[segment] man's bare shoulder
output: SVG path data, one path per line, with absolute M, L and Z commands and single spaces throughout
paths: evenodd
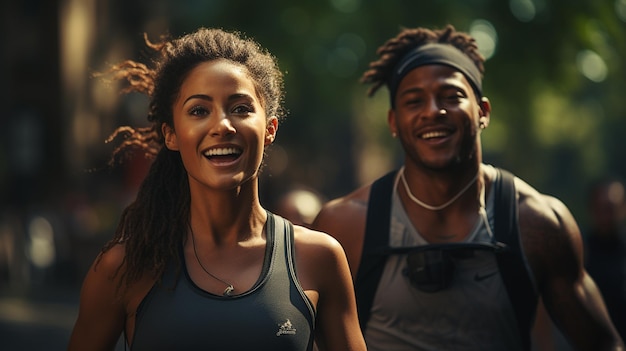
M 367 208 L 371 183 L 358 189 L 344 196 L 331 200 L 324 205 L 318 216 L 318 220 L 321 217 L 342 217 L 346 215 L 363 214 L 367 211 Z
M 339 239 L 343 243 L 341 237 L 357 235 L 364 228 L 367 211 L 369 192 L 371 185 L 367 185 L 356 190 L 342 197 L 331 200 L 324 205 L 313 222 L 312 228 L 329 234 Z
M 361 255 L 369 195 L 371 185 L 366 185 L 356 190 L 345 196 L 332 200 L 325 204 L 312 224 L 312 228 L 328 234 L 335 238 L 343 247 L 347 256 L 353 275 L 357 270 Z
M 542 281 L 542 276 L 551 275 L 550 271 L 567 271 L 567 266 L 575 267 L 581 265 L 582 255 L 582 239 L 578 225 L 570 211 L 562 201 L 555 197 L 541 193 L 527 183 L 516 177 L 516 188 L 518 193 L 520 234 L 525 252 L 538 279 Z
M 520 222 L 541 231 L 550 230 L 562 230 L 564 225 L 568 225 L 574 219 L 566 205 L 556 197 L 542 193 L 521 179 L 516 178 L 515 183 L 518 196 Z

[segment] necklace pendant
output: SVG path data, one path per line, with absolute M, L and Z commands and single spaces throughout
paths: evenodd
M 231 285 L 230 285 L 224 290 L 223 295 L 228 297 L 232 296 L 232 292 L 234 291 L 234 287 Z

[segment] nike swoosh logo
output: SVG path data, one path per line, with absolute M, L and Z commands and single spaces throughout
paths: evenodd
M 478 282 L 482 281 L 495 275 L 499 272 L 496 271 L 494 272 L 489 273 L 482 275 L 476 273 L 474 277 L 474 280 Z

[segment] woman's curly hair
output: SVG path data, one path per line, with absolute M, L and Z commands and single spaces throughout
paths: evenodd
M 137 128 L 127 126 L 119 127 L 107 140 L 111 141 L 121 134 L 125 138 L 114 151 L 110 163 L 116 163 L 127 151 L 139 149 L 153 159 L 149 172 L 139 188 L 136 199 L 123 211 L 113 238 L 102 248 L 103 253 L 119 244 L 124 244 L 126 253 L 123 263 L 116 272 L 121 275 L 119 288 L 126 288 L 145 274 L 160 278 L 168 262 L 174 262 L 180 268 L 178 252 L 189 222 L 190 198 L 188 179 L 179 153 L 163 147 L 164 139 L 161 128 L 163 123 L 173 126 L 173 106 L 183 82 L 191 70 L 201 63 L 218 59 L 225 59 L 245 67 L 253 82 L 268 116 L 284 117 L 283 102 L 283 73 L 279 70 L 275 57 L 253 40 L 243 37 L 239 32 L 229 32 L 219 29 L 201 28 L 194 32 L 176 39 L 165 39 L 159 43 L 152 43 L 145 37 L 146 44 L 157 53 L 151 67 L 145 64 L 129 60 L 112 67 L 108 73 L 115 79 L 128 82 L 122 92 L 139 92 L 147 95 L 150 99 L 147 117 L 151 127 Z
M 448 25 L 444 28 L 439 30 L 433 30 L 425 28 L 403 28 L 397 36 L 388 40 L 381 46 L 377 50 L 378 60 L 371 62 L 368 69 L 361 77 L 360 82 L 367 84 L 373 84 L 367 91 L 367 96 L 373 96 L 380 87 L 387 84 L 397 63 L 403 58 L 406 53 L 415 48 L 430 43 L 447 43 L 454 46 L 464 53 L 475 63 L 481 74 L 484 74 L 484 58 L 480 53 L 474 38 L 467 33 L 456 31 L 453 25 Z

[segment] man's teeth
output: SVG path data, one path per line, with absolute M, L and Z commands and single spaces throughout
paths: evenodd
M 447 136 L 448 133 L 447 133 L 443 131 L 434 131 L 432 132 L 425 133 L 422 135 L 422 139 L 428 139 L 432 138 L 443 137 Z
M 233 155 L 237 155 L 241 154 L 241 150 L 234 148 L 219 148 L 215 149 L 211 149 L 205 152 L 205 156 L 218 156 Z

